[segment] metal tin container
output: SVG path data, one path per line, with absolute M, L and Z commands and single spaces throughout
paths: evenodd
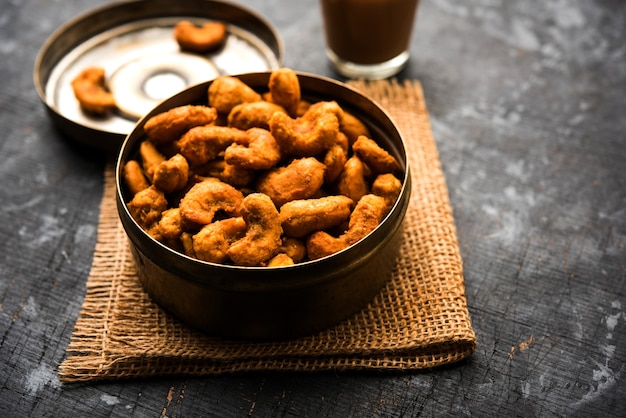
M 75 141 L 94 149 L 117 152 L 127 134 L 131 131 L 138 119 L 164 99 L 190 86 L 213 78 L 218 75 L 265 71 L 281 67 L 283 60 L 283 43 L 275 27 L 262 16 L 251 10 L 233 3 L 210 0 L 134 0 L 117 2 L 95 9 L 73 19 L 56 30 L 42 47 L 36 59 L 33 76 L 36 89 L 52 120 L 62 132 Z M 73 93 L 71 82 L 83 68 L 97 66 L 105 69 L 108 85 L 116 100 L 119 109 L 102 117 L 95 117 L 82 111 Z M 210 20 L 227 23 L 227 41 L 221 49 L 204 54 L 182 52 L 173 36 L 173 27 L 182 20 L 189 20 L 199 25 Z
M 362 120 L 372 132 L 372 136 L 401 163 L 403 189 L 391 211 L 376 229 L 363 239 L 349 248 L 324 258 L 284 267 L 242 267 L 204 262 L 184 255 L 154 240 L 133 219 L 126 204 L 131 198 L 124 187 L 122 174 L 123 168 L 128 160 L 136 157 L 140 143 L 147 138 L 142 127 L 150 117 L 178 106 L 189 104 L 208 104 L 207 91 L 211 81 L 191 87 L 163 102 L 142 119 L 124 142 L 117 163 L 116 172 L 118 213 L 129 238 L 139 277 L 145 289 L 158 304 L 188 324 L 212 334 L 236 338 L 271 339 L 293 338 L 315 332 L 335 324 L 360 310 L 373 299 L 387 281 L 398 256 L 402 238 L 402 225 L 409 201 L 411 186 L 405 145 L 402 136 L 387 113 L 377 104 L 354 89 L 334 80 L 307 74 L 298 73 L 303 98 L 311 101 L 336 100 L 342 107 Z M 237 75 L 245 83 L 260 92 L 267 91 L 270 72 Z

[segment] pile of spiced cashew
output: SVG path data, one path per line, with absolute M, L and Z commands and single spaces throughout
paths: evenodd
M 309 102 L 302 99 L 298 75 L 288 67 L 271 72 L 267 92 L 259 93 L 234 76 L 220 76 L 209 85 L 207 105 L 184 105 L 153 116 L 146 121 L 144 128 L 147 139 L 141 142 L 136 160 L 128 160 L 123 167 L 123 178 L 132 198 L 126 205 L 134 219 L 151 237 L 184 254 L 205 261 L 229 265 L 274 267 L 290 265 L 331 255 L 356 243 L 375 229 L 388 213 L 401 192 L 402 184 L 398 177 L 402 169 L 397 160 L 370 137 L 369 129 L 352 114 L 342 109 L 336 101 Z

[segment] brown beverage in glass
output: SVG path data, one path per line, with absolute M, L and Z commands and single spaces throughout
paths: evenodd
M 407 63 L 409 55 L 409 45 L 417 8 L 418 0 L 321 0 L 321 5 L 326 37 L 328 57 L 340 73 L 349 77 L 382 78 L 395 74 Z

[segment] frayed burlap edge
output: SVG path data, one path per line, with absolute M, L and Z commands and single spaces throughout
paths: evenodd
M 386 287 L 364 310 L 338 325 L 318 334 L 289 341 L 271 342 L 241 342 L 212 337 L 185 326 L 155 305 L 143 290 L 136 275 L 126 236 L 118 218 L 115 203 L 114 167 L 109 163 L 105 170 L 105 187 L 100 210 L 98 238 L 84 302 L 67 350 L 67 357 L 59 368 L 59 379 L 64 382 L 172 375 L 209 375 L 254 371 L 389 370 L 403 371 L 424 369 L 454 363 L 466 358 L 475 350 L 476 342 L 466 304 L 462 265 L 449 198 L 420 83 L 408 80 L 402 84 L 393 81 L 351 82 L 352 86 L 364 92 L 382 105 L 397 123 L 406 141 L 413 182 L 411 199 L 405 221 L 404 242 L 399 260 Z

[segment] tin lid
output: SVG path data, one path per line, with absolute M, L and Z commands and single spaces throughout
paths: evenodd
M 40 97 L 53 121 L 70 138 L 95 149 L 117 152 L 127 134 L 131 132 L 137 121 L 163 100 L 194 84 L 210 80 L 220 75 L 265 71 L 279 68 L 283 62 L 283 43 L 276 29 L 262 16 L 237 4 L 222 1 L 204 0 L 135 0 L 114 3 L 88 12 L 71 20 L 55 31 L 42 47 L 35 62 L 34 83 Z M 70 83 L 80 72 L 89 67 L 104 68 L 108 88 L 114 96 L 117 109 L 102 116 L 96 116 L 82 111 Z M 213 20 L 226 23 L 226 39 L 224 45 L 215 51 L 200 54 L 183 51 L 174 38 L 174 26 L 182 20 L 187 20 L 199 25 Z

